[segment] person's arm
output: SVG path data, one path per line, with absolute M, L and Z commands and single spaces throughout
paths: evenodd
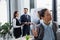
M 44 33 L 44 28 L 42 24 L 38 25 L 37 24 L 37 29 L 38 39 L 41 40 L 43 39 Z
M 57 23 L 58 22 L 54 22 L 53 20 L 53 22 L 55 26 L 56 27 L 54 27 L 56 32 L 57 32 L 59 27 Z
M 37 30 L 32 29 L 32 32 L 34 37 L 38 37 L 38 33 Z
M 13 27 L 16 28 L 20 27 L 21 26 L 17 26 L 16 23 L 16 19 L 13 19 Z
M 32 30 L 33 36 L 36 37 L 38 36 L 37 28 L 35 23 L 34 23 L 31 28 Z
M 21 24 L 24 24 L 24 21 L 23 14 L 20 18 Z
M 59 27 L 57 23 L 56 24 L 56 32 L 57 32 Z
M 30 17 L 30 23 L 31 21 L 31 15 Z
M 53 32 L 54 30 L 55 40 L 57 40 L 58 29 L 59 27 L 57 23 L 56 22 L 52 22 L 54 23 Z
M 22 25 L 20 18 L 19 20 L 20 26 L 24 25 L 23 23 Z
M 28 17 L 29 15 L 29 20 L 28 25 L 31 25 L 32 24 L 31 20 L 31 16 L 29 14 Z

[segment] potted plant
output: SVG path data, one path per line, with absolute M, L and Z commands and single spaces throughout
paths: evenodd
M 6 23 L 2 25 L 0 31 L 1 36 L 2 35 L 4 40 L 5 40 L 5 37 L 7 33 L 9 33 L 10 28 L 10 24 L 8 23 Z
M 30 36 L 28 35 L 26 35 L 26 40 L 29 40 Z

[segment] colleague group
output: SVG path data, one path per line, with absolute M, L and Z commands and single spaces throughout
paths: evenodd
M 21 34 L 23 36 L 30 35 L 30 25 L 37 25 L 36 27 L 36 31 L 34 27 L 32 27 L 32 30 L 31 28 L 34 38 L 34 40 L 57 40 L 57 31 L 58 27 L 57 23 L 52 20 L 52 18 L 50 10 L 46 8 L 42 9 L 36 13 L 38 13 L 38 15 L 39 19 L 37 23 L 37 24 L 31 22 L 31 17 L 32 16 L 28 15 L 28 8 L 24 8 L 24 13 L 25 14 L 21 15 L 20 19 L 18 19 L 19 15 L 18 11 L 15 11 L 13 17 L 13 21 L 12 19 L 13 23 L 13 32 L 14 36 L 16 39 L 20 37 L 21 37 Z M 21 32 L 21 27 L 22 27 L 22 31 Z M 39 24 L 40 25 L 38 25 L 38 24 Z M 22 26 L 22 25 L 23 25 L 24 26 Z

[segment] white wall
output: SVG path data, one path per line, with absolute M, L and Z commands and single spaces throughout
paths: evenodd
M 11 18 L 14 18 L 13 17 L 14 10 L 15 12 L 17 9 L 17 1 L 15 0 L 11 0 Z M 11 19 L 11 20 L 12 20 L 13 19 Z
M 28 8 L 30 11 L 30 0 L 18 0 L 18 12 L 19 10 L 20 14 L 23 14 L 23 10 L 24 8 Z

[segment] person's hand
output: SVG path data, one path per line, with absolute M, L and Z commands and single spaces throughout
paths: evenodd
M 28 24 L 26 21 L 24 24 Z
M 31 25 L 35 25 L 37 24 L 32 22 Z
M 33 23 L 29 22 L 27 23 L 30 25 Z
M 35 37 L 39 36 L 38 35 L 37 31 L 34 31 L 34 35 L 33 33 L 34 37 Z
M 34 37 L 37 37 L 38 35 L 38 34 L 37 30 L 32 30 Z

